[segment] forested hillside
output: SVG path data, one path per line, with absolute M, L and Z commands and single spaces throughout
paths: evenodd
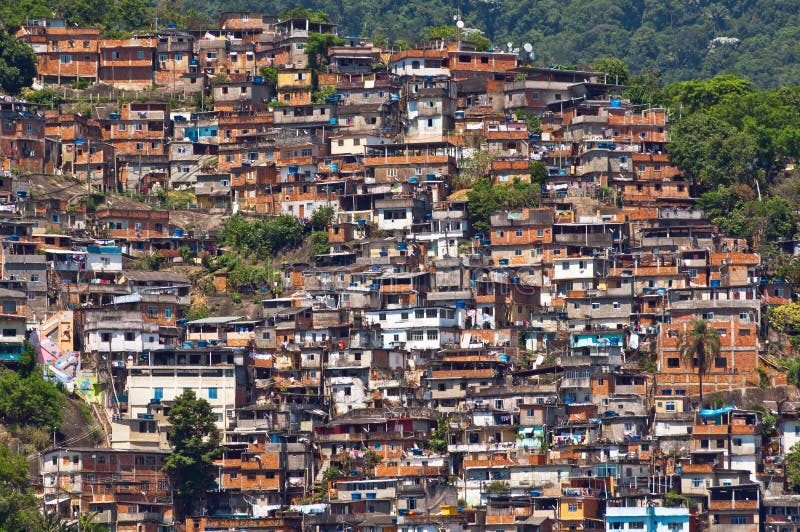
M 710 77 L 719 73 L 731 72 L 750 79 L 758 86 L 776 86 L 795 82 L 800 76 L 800 0 L 540 0 L 525 2 L 514 0 L 479 0 L 467 3 L 450 0 L 303 0 L 303 6 L 328 12 L 342 33 L 364 35 L 396 41 L 413 41 L 422 37 L 426 27 L 453 23 L 453 16 L 459 7 L 467 28 L 478 28 L 499 48 L 512 41 L 518 48 L 527 41 L 533 44 L 537 64 L 581 65 L 600 57 L 620 57 L 635 71 L 651 67 L 663 69 L 665 81 Z M 17 0 L 0 5 L 0 19 L 12 28 L 29 17 L 64 16 L 74 24 L 102 24 L 108 31 L 131 30 L 154 24 L 157 13 L 160 24 L 173 23 L 198 27 L 218 16 L 220 12 L 234 10 L 255 10 L 274 15 L 300 4 L 292 0 L 265 1 L 261 0 L 157 0 Z

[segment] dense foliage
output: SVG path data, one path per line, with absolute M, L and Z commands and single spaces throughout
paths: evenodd
M 17 94 L 25 87 L 30 85 L 36 75 L 36 60 L 32 49 L 19 41 L 12 35 L 8 34 L 0 27 L 0 88 L 4 93 Z
M 712 77 L 717 74 L 732 72 L 750 79 L 758 86 L 776 86 L 791 83 L 800 78 L 800 52 L 796 44 L 800 35 L 800 13 L 793 2 L 761 0 L 745 2 L 738 0 L 647 0 L 643 1 L 625 0 L 543 0 L 533 3 L 499 0 L 489 2 L 455 3 L 449 0 L 414 0 L 400 4 L 389 0 L 357 0 L 350 2 L 311 0 L 301 3 L 285 0 L 268 5 L 260 0 L 131 0 L 17 0 L 0 5 L 0 20 L 13 31 L 29 18 L 44 18 L 55 14 L 79 25 L 102 25 L 108 33 L 154 27 L 157 18 L 160 25 L 175 23 L 182 27 L 196 28 L 207 27 L 223 12 L 253 10 L 280 14 L 282 18 L 307 16 L 316 21 L 337 23 L 341 34 L 361 34 L 381 40 L 414 42 L 425 38 L 428 28 L 452 25 L 452 16 L 459 10 L 465 23 L 464 39 L 474 41 L 481 48 L 493 44 L 495 48 L 504 48 L 507 41 L 519 48 L 525 41 L 533 44 L 537 63 L 544 65 L 590 66 L 599 58 L 620 57 L 635 73 L 655 68 L 663 70 L 667 81 Z
M 468 195 L 468 200 L 470 221 L 474 230 L 480 232 L 487 231 L 491 227 L 490 218 L 497 211 L 504 209 L 518 209 L 538 206 L 540 195 L 540 189 L 538 185 L 520 181 L 516 181 L 507 186 L 494 186 L 489 179 L 481 177 L 475 181 Z
M 656 103 L 670 107 L 674 125 L 668 150 L 672 161 L 695 184 L 694 193 L 699 197 L 697 207 L 704 209 L 714 224 L 730 236 L 745 238 L 768 258 L 768 267 L 782 267 L 788 259 L 779 252 L 777 245 L 796 236 L 799 221 L 797 213 L 800 208 L 800 177 L 790 164 L 800 156 L 800 87 L 790 86 L 761 90 L 755 89 L 749 81 L 729 74 L 709 79 L 681 82 L 665 87 L 652 84 L 646 90 L 639 85 L 634 88 L 656 96 Z
M 63 411 L 65 404 L 65 396 L 50 382 L 43 380 L 40 374 L 36 372 L 32 373 L 26 377 L 22 377 L 16 372 L 6 369 L 0 371 L 0 419 L 4 424 L 13 425 L 31 425 L 51 429 L 60 429 L 64 419 Z
M 222 246 L 230 246 L 245 255 L 255 254 L 260 259 L 297 246 L 302 242 L 304 227 L 295 217 L 284 215 L 269 219 L 250 221 L 245 217 L 237 213 L 228 219 L 220 231 L 218 243 Z

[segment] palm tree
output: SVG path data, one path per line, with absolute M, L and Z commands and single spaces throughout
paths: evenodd
M 711 369 L 715 359 L 719 356 L 721 347 L 719 334 L 715 329 L 711 328 L 707 320 L 696 320 L 691 323 L 690 328 L 682 332 L 679 339 L 679 350 L 684 363 L 688 367 L 696 367 L 699 379 L 700 399 L 700 407 L 703 407 L 703 378 Z

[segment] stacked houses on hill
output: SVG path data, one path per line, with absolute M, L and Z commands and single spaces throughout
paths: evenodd
M 107 436 L 98 448 L 57 447 L 43 454 L 40 480 L 44 506 L 65 516 L 94 512 L 93 520 L 120 531 L 209 530 L 509 531 L 598 530 L 795 530 L 798 501 L 783 493 L 784 459 L 798 435 L 794 403 L 780 396 L 760 410 L 731 393 L 749 387 L 778 388 L 787 383 L 770 351 L 764 314 L 771 306 L 792 301 L 794 287 L 766 276 L 759 256 L 743 241 L 725 237 L 695 208 L 692 185 L 668 159 L 670 124 L 666 109 L 633 107 L 603 73 L 531 67 L 509 53 L 436 40 L 402 52 L 353 35 L 328 50 L 325 62 L 312 64 L 304 50 L 311 33 L 335 34 L 335 24 L 226 12 L 215 29 L 171 30 L 107 41 L 94 29 L 68 27 L 61 21 L 32 21 L 17 33 L 37 54 L 41 82 L 87 81 L 110 86 L 115 94 L 157 86 L 152 101 L 104 102 L 84 114 L 63 114 L 8 97 L 0 102 L 0 180 L 2 252 L 0 256 L 0 361 L 17 363 L 27 331 L 49 373 L 96 405 Z M 333 208 L 327 254 L 277 265 L 279 280 L 250 294 L 253 310 L 189 319 L 192 297 L 201 291 L 184 271 L 184 256 L 216 255 L 216 234 L 233 212 L 262 217 L 286 214 L 304 220 L 323 207 Z M 201 513 L 177 522 L 171 480 L 161 471 L 169 448 L 167 413 L 185 389 L 210 402 L 223 443 L 217 478 Z M 479 221 L 463 179 L 485 157 L 481 171 L 497 188 L 531 180 L 531 165 L 547 170 L 538 207 L 502 209 Z M 721 334 L 721 350 L 703 379 L 703 393 L 721 399 L 718 409 L 701 409 L 699 368 L 680 354 L 681 335 L 700 318 Z M 193 197 L 185 209 L 172 211 L 141 200 L 177 192 Z M 157 94 L 213 100 L 198 112 L 173 108 Z M 222 271 L 205 294 L 233 291 Z M 135 269 L 155 255 L 166 263 L 160 272 Z

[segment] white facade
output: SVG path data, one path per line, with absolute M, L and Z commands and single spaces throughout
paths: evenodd
M 393 73 L 399 76 L 415 76 L 419 77 L 432 76 L 449 76 L 449 70 L 441 67 L 441 59 L 435 59 L 415 58 L 409 57 L 391 63 L 391 68 Z
M 606 531 L 634 531 L 641 532 L 645 530 L 649 532 L 689 532 L 689 508 L 643 507 L 607 507 L 606 512 Z
M 127 388 L 130 417 L 135 418 L 140 414 L 148 414 L 148 405 L 155 401 L 171 402 L 186 390 L 192 389 L 198 397 L 207 400 L 217 418 L 217 427 L 225 430 L 234 419 L 237 402 L 237 387 L 240 371 L 233 363 L 222 363 L 209 366 L 177 365 L 173 366 L 156 366 L 134 365 L 130 366 L 127 381 Z
M 784 455 L 788 454 L 793 446 L 798 443 L 800 443 L 800 420 L 787 420 L 785 421 L 781 421 L 777 424 L 781 434 L 781 450 Z
M 413 223 L 413 211 L 412 207 L 398 207 L 394 208 L 378 208 L 378 225 L 379 229 L 387 231 L 400 230 L 410 230 Z
M 344 377 L 331 377 L 329 384 L 329 393 L 333 401 L 334 407 L 336 414 L 343 414 L 355 408 L 366 408 L 367 390 L 363 380 L 353 377 Z
M 560 259 L 556 258 L 554 261 L 554 280 L 584 279 L 593 279 L 599 272 L 599 263 L 589 258 L 578 258 Z
M 365 312 L 365 318 L 368 325 L 380 325 L 381 329 L 422 328 L 434 328 L 463 326 L 464 309 L 456 309 L 433 307 L 431 308 L 416 308 L 374 311 Z
M 101 247 L 89 246 L 87 249 L 86 260 L 87 262 L 86 267 L 88 271 L 95 272 L 121 272 L 123 268 L 121 248 L 117 247 Z

